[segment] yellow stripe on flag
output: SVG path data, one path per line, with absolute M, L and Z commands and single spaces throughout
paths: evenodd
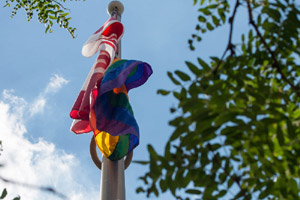
M 119 136 L 113 136 L 106 132 L 102 131 L 103 132 L 100 132 L 96 135 L 95 140 L 98 147 L 103 154 L 104 156 L 109 157 L 113 152 L 114 151 L 117 144 L 119 140 Z

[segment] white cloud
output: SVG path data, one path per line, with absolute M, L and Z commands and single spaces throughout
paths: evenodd
M 56 74 L 54 74 L 50 79 L 50 81 L 45 89 L 45 94 L 49 93 L 53 93 L 58 91 L 58 90 L 62 88 L 62 86 L 68 83 L 69 81 L 60 76 Z
M 69 82 L 69 81 L 64 78 L 63 77 L 56 74 L 54 74 L 50 79 L 50 81 L 45 88 L 33 102 L 30 106 L 30 110 L 29 108 L 30 114 L 31 116 L 35 115 L 44 111 L 47 102 L 48 96 L 49 94 L 58 92 L 63 86 Z
M 0 163 L 5 165 L 0 170 L 0 176 L 16 181 L 35 185 L 46 186 L 50 186 L 56 189 L 57 191 L 67 195 L 70 200 L 95 199 L 99 198 L 98 188 L 94 188 L 90 182 L 80 183 L 84 178 L 83 170 L 78 161 L 74 155 L 65 153 L 63 150 L 57 149 L 53 143 L 48 142 L 41 138 L 35 143 L 28 140 L 26 137 L 27 130 L 24 121 L 23 113 L 29 108 L 25 99 L 13 95 L 12 91 L 4 90 L 2 100 L 0 100 L 0 139 L 3 144 L 3 151 L 0 157 Z M 45 200 L 49 199 L 53 200 L 59 198 L 55 196 L 38 190 L 34 190 L 12 184 L 8 184 L 0 181 L 0 193 L 3 188 L 7 188 L 9 195 L 7 199 L 20 195 L 22 199 L 38 200 L 42 199 Z M 59 88 L 54 85 L 53 88 Z M 41 105 L 44 105 L 41 99 Z
M 30 108 L 30 115 L 32 116 L 38 113 L 44 112 L 43 111 L 45 107 L 47 99 L 43 96 L 39 96 L 39 97 L 35 99 Z
M 11 109 L 14 109 L 13 112 L 18 113 L 23 114 L 23 112 L 27 105 L 27 101 L 26 103 L 25 99 L 18 97 L 14 95 L 13 96 L 14 90 L 4 90 L 2 94 L 3 95 L 3 99 L 6 101 L 10 102 L 11 105 L 13 105 Z M 20 117 L 22 117 L 21 115 Z

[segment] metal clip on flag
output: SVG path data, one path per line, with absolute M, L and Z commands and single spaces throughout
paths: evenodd
M 125 188 L 124 171 L 129 165 L 131 161 L 133 149 L 139 145 L 139 129 L 129 102 L 128 95 L 129 90 L 138 87 L 146 82 L 152 73 L 151 66 L 147 63 L 135 60 L 121 60 L 121 39 L 123 35 L 124 28 L 121 22 L 121 18 L 124 8 L 121 2 L 117 1 L 112 1 L 108 6 L 108 12 L 110 17 L 101 28 L 96 31 L 87 41 L 83 46 L 82 51 L 82 55 L 89 58 L 99 51 L 99 55 L 96 60 L 78 96 L 70 113 L 70 117 L 74 119 L 70 130 L 77 134 L 86 133 L 93 131 L 94 135 L 90 144 L 90 151 L 92 159 L 97 167 L 102 170 L 101 175 L 101 181 L 100 200 L 125 200 Z M 102 163 L 98 158 L 96 150 L 96 145 L 103 154 Z

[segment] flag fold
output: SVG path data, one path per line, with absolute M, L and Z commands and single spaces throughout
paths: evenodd
M 135 60 L 124 60 L 114 59 L 117 50 L 118 44 L 122 37 L 124 30 L 122 23 L 111 16 L 102 27 L 93 34 L 83 46 L 82 51 L 82 55 L 88 57 L 92 56 L 99 50 L 99 55 L 87 77 L 81 90 L 74 104 L 70 113 L 70 117 L 74 119 L 70 130 L 77 134 L 86 133 L 93 131 L 96 143 L 103 155 L 112 160 L 119 160 L 132 151 L 139 143 L 139 128 L 134 116 L 133 111 L 129 102 L 128 94 L 129 90 L 140 86 L 145 83 L 152 73 L 151 66 L 147 63 Z

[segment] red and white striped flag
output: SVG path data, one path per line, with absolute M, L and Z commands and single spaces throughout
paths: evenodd
M 112 62 L 115 56 L 117 49 L 118 42 L 120 41 L 123 34 L 124 29 L 122 23 L 114 18 L 115 17 L 110 17 L 101 28 L 94 33 L 83 46 L 82 51 L 82 55 L 86 57 L 90 57 L 94 55 L 97 51 L 100 51 L 99 55 L 96 60 L 88 76 L 85 81 L 83 86 L 71 110 L 70 115 L 74 120 L 71 126 L 71 131 L 77 134 L 90 132 L 91 130 L 89 121 L 89 117 L 91 105 L 91 94 L 96 86 L 98 81 L 102 78 L 104 73 L 107 68 Z
M 82 51 L 82 55 L 86 57 L 90 57 L 94 55 L 98 50 L 103 50 L 107 51 L 111 56 L 112 54 L 111 58 L 113 58 L 117 48 L 117 44 L 118 44 L 124 32 L 123 24 L 114 17 L 110 17 L 104 24 L 101 28 L 96 31 L 87 41 L 83 46 Z

